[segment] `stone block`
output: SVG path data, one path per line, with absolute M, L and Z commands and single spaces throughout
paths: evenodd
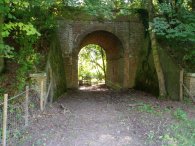
M 40 95 L 41 93 L 41 85 L 43 81 L 43 96 L 46 96 L 47 92 L 47 78 L 46 73 L 33 73 L 35 74 L 30 74 L 31 81 L 31 85 L 30 86 L 36 90 L 36 92 L 37 90 Z
M 187 87 L 189 91 L 192 96 L 195 96 L 195 73 L 188 73 L 184 75 L 184 83 L 186 87 Z

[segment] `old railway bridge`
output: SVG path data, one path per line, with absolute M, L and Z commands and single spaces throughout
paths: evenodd
M 106 83 L 109 87 L 124 89 L 136 87 L 158 95 L 158 81 L 154 65 L 150 44 L 150 40 L 142 19 L 139 15 L 135 16 L 130 16 L 124 19 L 118 19 L 110 21 L 109 20 L 99 21 L 95 19 L 91 20 L 72 20 L 63 18 L 58 20 L 58 27 L 56 32 L 52 39 L 48 60 L 47 70 L 49 79 L 52 83 L 52 96 L 56 97 L 60 95 L 68 88 L 78 88 L 78 54 L 83 47 L 90 44 L 95 44 L 101 46 L 105 50 L 107 58 Z M 170 90 L 168 88 L 168 93 L 172 96 L 178 98 L 179 96 L 179 74 L 172 71 L 175 64 L 170 61 L 172 60 L 160 49 L 160 58 L 165 75 L 166 85 Z M 169 82 L 168 77 L 173 80 Z M 170 67 L 166 67 L 168 63 Z

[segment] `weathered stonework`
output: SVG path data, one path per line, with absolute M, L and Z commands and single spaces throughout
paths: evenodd
M 115 89 L 137 88 L 154 94 L 158 96 L 159 92 L 158 81 L 153 56 L 151 52 L 151 47 L 149 35 L 147 31 L 145 31 L 146 27 L 144 21 L 137 15 L 133 16 L 125 16 L 129 19 L 118 19 L 110 21 L 107 20 L 97 21 L 97 19 L 85 19 L 79 18 L 72 20 L 65 18 L 58 20 L 58 27 L 57 31 L 51 40 L 53 44 L 51 43 L 50 51 L 48 59 L 49 69 L 48 74 L 52 84 L 51 89 L 52 96 L 56 98 L 63 94 L 67 88 L 78 88 L 79 84 L 78 79 L 78 56 L 81 49 L 90 44 L 95 44 L 101 46 L 105 50 L 107 62 L 106 77 L 106 84 Z M 180 69 L 168 54 L 159 45 L 159 54 L 165 80 L 168 96 L 173 100 L 179 100 L 180 80 Z
M 121 21 L 108 21 L 100 22 L 95 20 L 89 21 L 76 21 L 63 19 L 58 21 L 59 26 L 58 29 L 58 35 L 64 60 L 64 65 L 66 76 L 66 82 L 68 88 L 78 88 L 78 55 L 81 49 L 85 46 L 89 44 L 96 44 L 100 46 L 105 50 L 107 58 L 107 73 L 106 84 L 109 86 L 114 86 L 122 88 L 130 88 L 134 87 L 135 83 L 135 79 L 137 67 L 139 59 L 138 55 L 142 45 L 141 44 L 144 37 L 144 28 L 142 22 L 137 16 L 137 18 L 133 18 L 128 20 Z
M 188 89 L 191 95 L 195 97 L 195 73 L 188 73 L 184 75 L 184 83 L 185 85 Z
M 30 74 L 31 81 L 32 83 L 31 82 L 31 87 L 33 87 L 37 92 L 38 90 L 39 94 L 41 94 L 41 88 L 44 90 L 42 91 L 44 98 L 46 96 L 47 90 L 47 78 L 46 73 L 33 73 L 35 74 Z M 41 85 L 41 84 L 43 84 L 42 88 Z

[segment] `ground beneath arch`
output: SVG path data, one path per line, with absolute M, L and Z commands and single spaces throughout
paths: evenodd
M 175 120 L 172 116 L 171 110 L 179 107 L 185 109 L 188 113 L 190 117 L 194 117 L 194 108 L 189 108 L 189 105 L 183 104 L 183 103 L 159 100 L 148 94 L 132 90 L 121 92 L 117 92 L 103 88 L 95 88 L 90 87 L 86 88 L 82 88 L 80 91 L 70 91 L 59 100 L 53 104 L 48 106 L 45 111 L 33 117 L 33 122 L 24 135 L 23 139 L 21 139 L 19 145 L 50 146 L 129 146 L 158 145 L 162 145 L 166 142 L 162 138 L 164 134 L 166 134 L 168 126 L 175 122 Z M 174 141 L 168 140 L 165 144 L 174 143 Z

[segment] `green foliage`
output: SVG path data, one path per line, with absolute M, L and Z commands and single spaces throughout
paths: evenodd
M 165 145 L 169 146 L 173 146 L 177 145 L 177 139 L 176 139 L 169 134 L 164 134 L 164 135 L 159 137 L 159 139 L 161 139 L 164 144 L 162 145 L 164 146 Z
M 154 23 L 153 21 L 154 29 L 154 30 L 158 35 L 166 37 L 168 39 L 173 39 L 178 40 L 184 42 L 186 41 L 195 43 L 195 37 L 194 33 L 195 29 L 195 17 L 194 12 L 192 12 L 187 9 L 186 9 L 184 4 L 179 6 L 178 8 L 178 3 L 174 6 L 170 4 L 166 3 L 161 3 L 163 4 L 159 4 L 159 14 L 162 16 L 154 18 Z
M 176 119 L 181 120 L 187 120 L 187 116 L 186 112 L 179 108 L 178 108 L 173 114 Z
M 16 85 L 19 90 L 22 90 L 25 85 L 29 75 L 28 74 L 33 71 L 37 71 L 36 66 L 39 62 L 40 54 L 36 50 L 39 46 L 39 39 L 44 40 L 42 39 L 49 38 L 49 34 L 51 34 L 53 29 L 55 29 L 55 22 L 54 15 L 57 15 L 57 9 L 55 9 L 55 4 L 59 3 L 58 7 L 62 7 L 60 6 L 61 0 L 53 1 L 54 0 L 48 1 L 37 1 L 33 0 L 33 1 L 26 0 L 22 1 L 14 0 L 2 0 L 0 3 L 1 11 L 4 21 L 3 25 L 1 23 L 2 32 L 0 32 L 5 41 L 11 39 L 13 41 L 12 45 L 16 46 L 16 49 L 7 43 L 0 44 L 0 57 L 12 58 L 16 62 L 18 63 L 19 67 L 16 72 L 18 77 L 16 77 L 17 81 Z M 46 35 L 44 35 L 47 34 L 47 38 Z
M 193 100 L 189 97 L 188 96 L 184 96 L 184 100 L 182 101 L 186 104 L 191 105 L 193 104 Z
M 27 36 L 34 35 L 40 36 L 40 34 L 34 27 L 31 23 L 25 24 L 21 22 L 15 23 L 10 22 L 6 24 L 5 24 L 3 28 L 2 36 L 4 37 L 8 37 L 13 30 L 17 30 L 21 31 L 18 33 L 21 33 L 25 32 L 25 33 Z M 19 32 L 15 32 L 17 33 Z
M 112 8 L 112 2 L 110 0 L 106 1 L 102 0 L 97 1 L 91 0 L 85 0 L 84 3 L 84 8 L 90 15 L 98 17 L 100 19 L 105 19 L 103 18 L 111 19 L 113 17 Z
M 191 64 L 191 66 L 195 65 L 195 51 L 194 53 L 195 47 L 195 12 L 191 11 L 186 1 L 182 1 L 177 1 L 175 5 L 170 3 L 162 3 L 157 5 L 157 10 L 158 16 L 154 18 L 152 24 L 153 30 L 158 36 L 159 37 L 164 39 L 172 45 L 173 45 L 173 41 L 175 45 L 173 48 L 177 48 L 173 51 L 178 52 L 184 52 L 183 55 L 183 61 L 187 64 Z
M 81 50 L 79 54 L 79 79 L 94 78 L 92 79 L 101 80 L 105 80 L 105 69 L 106 71 L 105 64 L 106 57 L 105 53 L 102 48 L 96 45 L 88 45 Z
M 155 31 L 157 35 L 162 36 L 163 36 L 167 39 L 175 39 L 177 41 L 186 42 L 186 41 L 195 43 L 195 37 L 194 33 L 195 29 L 195 23 L 194 21 L 190 22 L 185 22 L 185 23 L 177 19 L 176 18 L 172 19 L 168 22 L 166 18 L 162 18 L 158 17 L 154 19 L 153 23 L 154 27 L 154 31 Z M 189 15 L 189 17 L 192 17 L 194 15 Z M 195 15 L 193 19 L 195 20 Z
M 155 133 L 157 131 L 150 131 L 147 133 L 146 144 L 154 144 L 151 142 L 153 142 L 158 139 L 159 140 L 161 141 L 163 146 L 176 146 L 174 145 L 181 146 L 194 146 L 195 142 L 195 119 L 192 119 L 188 118 L 187 113 L 183 110 L 179 108 L 177 108 L 177 109 L 173 111 L 172 109 L 167 111 L 167 108 L 163 115 L 167 118 L 167 117 L 173 122 L 166 125 L 168 126 L 163 127 L 163 133 L 159 133 L 162 135 L 157 135 L 159 134 Z M 146 104 L 142 104 L 144 105 L 137 108 L 144 112 L 146 112 L 150 114 L 153 114 L 154 112 L 152 107 L 151 106 L 151 105 Z M 169 115 L 170 111 L 172 114 L 173 118 L 170 118 Z M 156 110 L 155 110 L 155 112 L 160 112 Z M 163 125 L 157 125 L 160 127 Z M 164 120 L 160 121 L 163 122 L 163 121 Z M 176 122 L 175 120 L 176 118 Z
M 40 55 L 35 51 L 33 47 L 34 43 L 36 40 L 36 38 L 30 37 L 29 38 L 25 37 L 21 37 L 19 40 L 20 44 L 21 42 L 21 47 L 18 53 L 15 54 L 15 57 L 20 67 L 19 68 L 17 71 L 17 86 L 18 90 L 22 90 L 24 87 L 26 83 L 27 77 L 28 79 L 28 74 L 33 71 L 36 71 L 36 66 L 39 62 Z
M 132 0 L 134 1 L 128 0 L 100 0 L 96 1 L 92 0 L 84 0 L 84 9 L 90 14 L 94 16 L 95 16 L 101 20 L 102 19 L 113 19 L 120 15 L 128 15 L 133 13 L 137 11 L 134 10 L 137 9 L 143 8 L 144 0 Z
M 11 58 L 13 58 L 13 54 L 14 48 L 10 46 L 3 43 L 1 44 L 0 45 L 0 57 Z
M 151 144 L 153 141 L 155 137 L 155 132 L 153 131 L 149 131 L 148 135 L 147 133 L 147 138 L 145 144 Z
M 4 38 L 9 37 L 10 33 L 12 33 L 14 30 L 15 34 L 14 36 L 17 40 L 18 37 L 21 37 L 21 35 L 32 36 L 33 38 L 35 34 L 35 36 L 40 36 L 40 33 L 35 29 L 33 25 L 29 23 L 30 24 L 26 24 L 19 22 L 20 23 L 15 23 L 9 22 L 11 23 L 6 24 L 3 26 L 3 30 L 2 35 Z M 13 58 L 13 54 L 14 48 L 8 45 L 4 44 L 0 44 L 1 45 L 0 48 L 0 52 L 1 56 L 0 57 Z
M 138 111 L 139 110 L 143 112 L 151 113 L 155 113 L 155 110 L 153 106 L 149 104 L 142 104 L 142 105 L 138 107 Z
M 177 119 L 178 121 L 173 123 L 168 127 L 164 130 L 167 131 L 161 136 L 158 138 L 162 139 L 164 145 L 170 145 L 187 146 L 194 146 L 195 140 L 195 123 L 194 119 L 189 119 L 186 112 L 183 110 L 179 108 L 178 108 L 174 111 L 173 112 L 173 117 Z
M 183 60 L 186 62 L 191 62 L 194 66 L 195 64 L 195 50 L 192 48 L 188 48 L 190 49 L 186 50 L 186 54 L 184 55 Z
M 175 141 L 177 141 L 177 145 L 182 146 L 194 146 L 195 142 L 195 119 L 190 119 L 187 117 L 187 113 L 184 111 L 180 109 L 176 109 L 176 110 L 173 115 L 175 118 L 179 120 L 180 121 L 176 124 L 172 124 L 171 128 L 170 129 L 171 133 L 168 135 L 173 135 L 170 137 L 174 138 Z
M 33 70 L 38 62 L 39 58 L 39 56 L 35 51 L 33 47 L 37 40 L 40 35 L 40 34 L 31 23 L 25 24 L 21 22 L 17 22 L 13 23 L 14 22 L 10 22 L 5 24 L 4 23 L 3 32 L 2 34 L 4 38 L 10 36 L 10 34 L 14 37 L 15 41 L 20 45 L 20 48 L 18 52 L 14 52 L 13 54 L 14 48 L 7 45 L 3 45 L 7 47 L 5 47 L 3 48 L 4 52 L 4 57 L 9 57 L 9 58 L 13 57 L 13 58 L 19 65 L 19 67 L 17 71 L 16 70 L 17 75 L 16 80 L 17 78 L 17 88 L 18 90 L 22 90 L 24 87 L 26 83 L 26 81 L 28 77 L 29 72 Z

